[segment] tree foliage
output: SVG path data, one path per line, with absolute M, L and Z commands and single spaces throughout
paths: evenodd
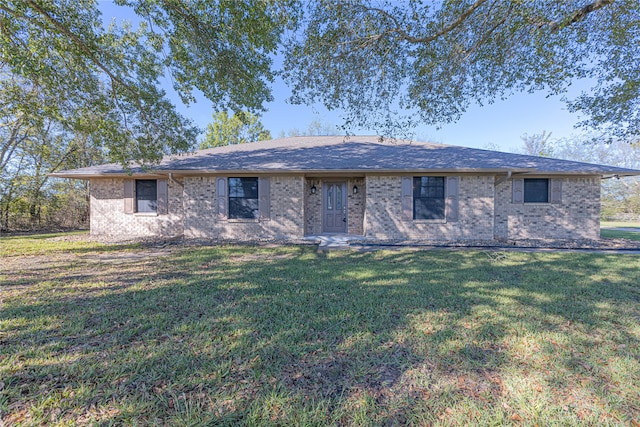
M 361 0 L 331 1 L 310 2 L 304 24 L 289 40 L 291 47 L 286 56 L 284 77 L 293 89 L 293 102 L 304 103 L 321 102 L 330 109 L 346 110 L 346 122 L 352 126 L 374 128 L 393 133 L 396 126 L 409 127 L 419 121 L 433 125 L 456 121 L 472 103 L 483 105 L 521 91 L 544 91 L 550 95 L 565 94 L 570 85 L 578 79 L 589 79 L 595 85 L 576 99 L 567 101 L 571 110 L 584 113 L 588 118 L 584 124 L 607 128 L 610 133 L 620 136 L 638 135 L 640 131 L 640 5 L 636 0 L 569 0 L 565 1 L 447 0 L 442 2 Z
M 236 113 L 230 116 L 226 111 L 213 114 L 213 120 L 207 127 L 205 138 L 200 144 L 201 149 L 237 144 L 267 140 L 271 139 L 271 135 L 269 131 L 265 129 L 260 121 L 258 116 L 247 112 Z
M 524 134 L 521 138 L 523 142 L 522 154 L 545 157 L 552 157 L 554 152 L 553 142 L 552 141 L 550 132 L 543 131 L 542 134 L 534 134 L 532 135 Z
M 169 76 L 185 102 L 193 101 L 193 90 L 199 90 L 220 109 L 260 111 L 271 98 L 270 84 L 273 79 L 271 55 L 275 52 L 287 22 L 286 10 L 280 3 L 251 0 L 240 2 L 229 0 L 162 1 L 148 0 L 116 0 L 116 4 L 132 8 L 140 19 L 139 26 L 113 24 L 105 30 L 97 3 L 92 0 L 0 0 L 0 51 L 2 55 L 1 70 L 4 79 L 18 79 L 23 92 L 4 105 L 27 114 L 31 109 L 24 96 L 34 89 L 45 102 L 37 110 L 39 119 L 55 121 L 67 131 L 88 135 L 106 150 L 109 158 L 125 165 L 134 160 L 144 162 L 157 161 L 164 153 L 188 150 L 195 144 L 198 130 L 189 120 L 178 113 L 161 88 L 160 79 Z
M 34 124 L 28 126 L 15 122 L 10 126 L 0 126 L 0 138 L 7 146 L 12 134 L 19 135 L 19 143 L 12 146 L 0 173 L 0 229 L 4 231 L 41 229 L 74 228 L 87 225 L 88 217 L 88 187 L 86 182 L 55 180 L 50 179 L 48 174 L 56 171 L 104 162 L 102 151 L 89 145 L 90 138 L 80 138 L 67 132 L 55 121 L 43 120 L 40 125 Z
M 306 129 L 292 128 L 287 131 L 281 131 L 279 135 L 282 138 L 287 137 L 310 136 L 333 136 L 339 134 L 339 128 L 332 124 L 315 119 L 311 121 L 308 125 Z

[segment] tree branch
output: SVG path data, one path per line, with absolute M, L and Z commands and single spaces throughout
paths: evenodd
M 450 23 L 433 35 L 426 37 L 418 37 L 412 36 L 402 29 L 395 17 L 385 10 L 378 8 L 372 8 L 366 7 L 365 10 L 375 12 L 393 21 L 396 28 L 386 31 L 382 34 L 389 33 L 396 33 L 404 40 L 410 43 L 428 43 L 434 41 L 440 37 L 452 31 L 462 24 L 473 12 L 485 3 L 488 0 L 478 0 L 461 14 L 457 19 Z M 612 1 L 610 0 L 601 0 L 604 1 Z
M 585 19 L 589 13 L 591 13 L 608 5 L 612 4 L 615 0 L 595 0 L 594 2 L 586 5 L 574 12 L 568 20 L 561 22 L 554 21 L 549 23 L 548 24 L 552 32 L 556 32 L 572 25 Z M 539 25 L 540 28 L 543 25 Z
M 491 35 L 496 31 L 498 27 L 505 23 L 513 9 L 513 3 L 510 3 L 507 11 L 502 18 L 485 33 L 482 38 L 475 43 L 466 53 L 464 59 L 465 61 L 481 46 L 486 42 Z
M 26 0 L 29 5 L 46 19 L 50 23 L 63 34 L 73 41 L 87 56 L 89 60 L 95 64 L 99 68 L 112 80 L 110 81 L 117 83 L 134 96 L 133 98 L 144 121 L 148 121 L 139 97 L 139 93 L 125 81 L 116 75 L 104 64 L 96 57 L 90 47 L 80 38 L 51 16 L 48 12 L 38 5 L 32 0 Z
M 24 132 L 21 136 L 17 136 L 23 126 L 19 118 L 13 124 L 8 139 L 2 144 L 2 148 L 0 151 L 0 174 L 7 165 L 11 159 L 13 154 L 20 143 L 29 137 L 28 132 Z
M 129 86 L 126 82 L 117 76 L 95 56 L 92 50 L 88 47 L 84 41 L 51 16 L 48 12 L 38 5 L 32 0 L 26 0 L 29 5 L 46 19 L 51 24 L 58 30 L 70 39 L 87 55 L 89 59 L 113 80 L 129 90 L 132 94 L 137 95 L 137 92 L 131 88 Z

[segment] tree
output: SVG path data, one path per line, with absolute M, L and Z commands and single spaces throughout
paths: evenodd
M 524 134 L 521 138 L 523 142 L 523 154 L 546 157 L 552 157 L 554 149 L 550 134 L 543 130 L 543 134 L 534 134 L 532 135 Z
M 428 124 L 436 125 L 457 120 L 472 103 L 483 104 L 507 97 L 517 91 L 544 91 L 551 95 L 566 94 L 568 88 L 576 79 L 592 79 L 593 89 L 568 102 L 569 110 L 582 112 L 589 117 L 583 124 L 606 128 L 610 134 L 625 137 L 640 134 L 640 33 L 637 22 L 640 5 L 636 0 L 570 0 L 564 1 L 446 0 L 442 2 L 365 0 L 331 1 L 309 2 L 304 23 L 289 41 L 291 47 L 286 56 L 284 77 L 293 90 L 292 102 L 312 104 L 321 101 L 328 109 L 345 109 L 347 125 L 362 127 L 378 127 L 391 132 L 398 123 L 409 127 L 419 121 Z
M 306 130 L 302 130 L 295 128 L 290 129 L 286 132 L 282 131 L 280 133 L 280 137 L 284 138 L 285 137 L 308 136 L 329 136 L 338 135 L 338 129 L 336 126 L 316 119 L 311 121 L 308 126 Z
M 61 183 L 50 179 L 48 174 L 63 169 L 78 167 L 103 162 L 102 153 L 87 145 L 88 138 L 78 139 L 63 130 L 57 122 L 44 120 L 41 127 L 32 126 L 22 131 L 22 142 L 15 146 L 4 167 L 0 172 L 0 227 L 3 231 L 8 230 L 71 227 L 86 225 L 88 210 L 88 188 L 86 182 L 71 182 Z M 0 136 L 5 136 L 7 131 L 1 129 Z
M 73 132 L 64 126 L 61 119 L 50 119 L 48 113 L 57 107 L 51 103 L 57 101 L 40 88 L 15 75 L 3 74 L 0 80 L 0 229 L 5 230 L 43 228 L 57 228 L 63 224 L 67 226 L 80 225 L 86 218 L 88 204 L 86 199 L 87 189 L 86 183 L 68 183 L 63 185 L 49 180 L 48 174 L 64 168 L 82 167 L 104 162 L 104 153 L 93 135 L 82 134 L 80 130 Z M 57 206 L 53 206 L 54 199 L 61 201 Z M 57 192 L 52 191 L 57 186 Z
M 271 139 L 271 135 L 269 131 L 265 129 L 260 121 L 258 116 L 247 112 L 237 113 L 231 116 L 225 111 L 213 114 L 213 122 L 208 125 L 204 140 L 200 144 L 201 149 L 237 144 L 267 140 Z
M 103 27 L 97 2 L 69 0 L 0 0 L 0 71 L 4 79 L 20 78 L 27 89 L 35 88 L 47 102 L 40 112 L 44 119 L 55 121 L 68 131 L 90 136 L 104 147 L 110 160 L 127 165 L 132 161 L 153 162 L 166 153 L 188 150 L 194 146 L 199 131 L 189 120 L 178 113 L 159 85 L 160 78 L 168 75 L 185 102 L 193 101 L 192 91 L 199 90 L 219 109 L 261 111 L 271 98 L 270 84 L 273 80 L 272 57 L 288 22 L 295 22 L 295 16 L 286 13 L 288 2 L 265 2 L 261 0 L 232 1 L 186 0 L 165 1 L 147 0 L 114 0 L 118 5 L 130 7 L 141 20 L 136 29 L 129 25 Z M 16 108 L 27 111 L 25 104 L 16 104 Z

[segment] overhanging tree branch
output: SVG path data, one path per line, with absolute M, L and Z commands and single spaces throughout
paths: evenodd
M 396 28 L 390 29 L 384 33 L 395 33 L 399 35 L 401 39 L 410 43 L 428 43 L 434 41 L 444 35 L 451 32 L 461 25 L 465 20 L 488 0 L 478 0 L 466 10 L 456 19 L 434 34 L 427 37 L 416 37 L 409 34 L 403 29 L 395 17 L 388 12 L 382 9 L 365 7 L 365 10 L 375 12 L 393 21 Z
M 121 85 L 135 96 L 138 95 L 137 91 L 129 86 L 127 82 L 126 82 L 116 75 L 96 57 L 91 48 L 89 48 L 83 40 L 72 32 L 68 30 L 65 26 L 51 16 L 48 12 L 38 5 L 32 0 L 26 0 L 29 5 L 40 14 L 59 31 L 71 40 L 86 54 L 89 59 L 115 82 Z
M 614 0 L 597 0 L 584 6 L 570 15 L 570 18 L 561 22 L 553 22 L 547 23 L 553 33 L 572 25 L 585 19 L 587 15 L 610 4 L 614 3 Z
M 40 14 L 59 31 L 66 36 L 72 41 L 87 55 L 88 59 L 92 62 L 109 77 L 112 83 L 116 83 L 122 87 L 131 94 L 134 101 L 144 121 L 148 122 L 145 110 L 139 98 L 139 91 L 132 87 L 124 80 L 111 71 L 109 68 L 98 59 L 90 47 L 79 37 L 68 29 L 61 23 L 50 15 L 46 10 L 41 7 L 32 0 L 26 0 L 31 7 Z M 114 97 L 116 92 L 114 88 Z

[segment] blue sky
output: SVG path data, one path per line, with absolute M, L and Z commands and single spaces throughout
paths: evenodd
M 473 106 L 455 123 L 443 125 L 440 130 L 430 126 L 418 126 L 415 130 L 416 140 L 427 141 L 478 148 L 494 148 L 503 151 L 515 151 L 522 146 L 521 135 L 551 132 L 553 138 L 568 138 L 582 132 L 574 127 L 582 118 L 577 115 L 568 112 L 564 103 L 557 96 L 547 98 L 543 92 L 531 94 L 523 93 L 516 94 L 505 100 L 482 106 Z M 321 105 L 292 105 L 286 101 L 291 92 L 281 80 L 277 80 L 273 86 L 274 101 L 266 105 L 267 110 L 262 116 L 261 121 L 274 137 L 295 128 L 304 131 L 313 120 L 332 125 L 342 124 L 339 111 L 329 111 Z M 211 101 L 201 96 L 197 96 L 197 103 L 185 107 L 169 83 L 164 88 L 181 113 L 194 121 L 203 130 L 211 120 L 213 110 Z M 99 4 L 106 24 L 115 19 L 117 23 L 126 20 L 131 21 L 135 25 L 136 18 L 129 9 L 113 5 L 110 0 L 100 0 Z M 355 134 L 372 134 L 372 131 L 353 129 Z M 580 84 L 575 84 L 572 96 L 579 94 Z

